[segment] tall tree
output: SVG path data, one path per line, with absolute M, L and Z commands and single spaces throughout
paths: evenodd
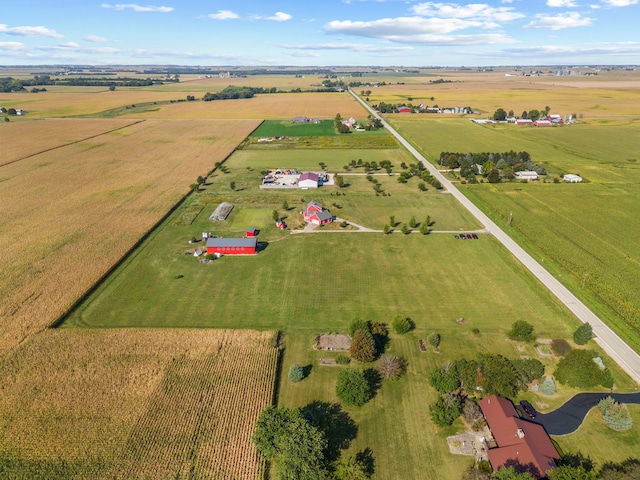
M 286 407 L 269 406 L 261 412 L 255 426 L 255 430 L 252 439 L 259 452 L 275 464 L 277 478 L 284 480 L 294 480 L 302 478 L 312 480 L 323 480 L 328 477 L 324 462 L 324 451 L 327 446 L 327 442 L 322 432 L 307 421 L 299 410 Z

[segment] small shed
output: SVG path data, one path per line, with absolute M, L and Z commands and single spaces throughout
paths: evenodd
M 564 181 L 570 183 L 578 183 L 583 181 L 582 177 L 576 174 L 566 174 L 562 177 Z
M 257 235 L 257 229 L 254 227 L 248 227 L 246 232 L 246 236 L 249 237 L 256 237 Z

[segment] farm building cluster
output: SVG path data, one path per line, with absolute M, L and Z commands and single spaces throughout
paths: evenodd
M 537 120 L 508 116 L 503 120 L 496 120 L 489 118 L 475 118 L 471 119 L 472 122 L 480 124 L 491 124 L 506 123 L 521 126 L 534 126 L 538 127 L 557 126 L 561 126 L 567 124 L 574 123 L 574 119 L 571 115 L 563 119 L 561 115 L 557 114 L 549 114 L 551 115 L 543 116 Z
M 284 169 L 278 168 L 268 170 L 262 178 L 261 188 L 298 188 L 302 189 L 317 188 L 324 185 L 333 185 L 333 175 L 326 172 L 300 172 L 296 169 Z
M 202 239 L 205 243 L 205 249 L 196 249 L 193 255 L 199 257 L 205 254 L 210 254 L 218 258 L 223 255 L 253 255 L 257 253 L 258 247 L 257 236 L 259 231 L 254 227 L 247 227 L 244 237 L 231 237 L 227 238 L 214 235 L 210 232 L 202 232 Z M 225 221 L 233 209 L 233 204 L 227 202 L 223 202 L 218 205 L 214 211 L 209 217 L 209 221 Z

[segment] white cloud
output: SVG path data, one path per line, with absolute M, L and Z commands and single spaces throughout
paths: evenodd
M 287 21 L 291 19 L 292 17 L 291 15 L 283 12 L 277 12 L 273 15 L 269 16 L 265 16 L 253 15 L 251 18 L 255 20 L 261 20 L 282 21 Z
M 220 10 L 216 13 L 207 15 L 207 18 L 218 20 L 236 19 L 240 17 L 235 13 L 229 10 Z
M 557 30 L 576 27 L 589 26 L 592 24 L 592 19 L 588 17 L 582 17 L 579 13 L 573 12 L 553 16 L 549 16 L 541 14 L 536 15 L 535 19 L 522 28 L 533 29 L 544 29 Z
M 443 3 L 428 2 L 415 5 L 412 10 L 415 14 L 430 17 L 468 19 L 479 19 L 488 20 L 494 22 L 503 22 L 515 20 L 524 17 L 524 15 L 514 11 L 513 7 L 492 7 L 486 4 L 474 4 L 460 5 L 449 3 Z
M 4 33 L 12 35 L 29 36 L 41 36 L 53 38 L 62 38 L 64 35 L 59 34 L 54 30 L 47 28 L 43 26 L 27 26 L 9 27 L 5 24 L 0 24 L 0 33 Z
M 565 8 L 576 7 L 578 6 L 576 2 L 573 0 L 547 0 L 546 4 L 550 7 L 561 7 Z
M 604 3 L 611 6 L 618 7 L 623 7 L 638 4 L 638 0 L 603 0 L 603 4 Z
M 161 6 L 143 6 L 135 4 L 117 4 L 113 5 L 104 3 L 106 4 L 101 4 L 101 8 L 108 8 L 120 11 L 127 9 L 130 9 L 136 12 L 154 12 L 167 13 L 173 11 L 174 9 L 173 7 Z
M 287 21 L 291 19 L 292 17 L 291 15 L 283 12 L 276 12 L 273 16 L 267 17 L 266 18 L 267 20 L 280 21 Z
M 109 42 L 108 38 L 101 36 L 93 35 L 90 35 L 83 37 L 83 40 L 90 42 L 96 43 L 100 43 Z
M 71 48 L 76 49 L 74 48 L 79 48 L 80 46 L 78 43 L 74 42 L 67 42 L 65 43 L 60 45 L 61 47 L 66 48 Z
M 14 52 L 27 50 L 27 46 L 22 43 L 18 42 L 0 42 L 0 51 L 16 51 Z
M 481 27 L 485 24 L 479 21 L 456 19 L 429 18 L 415 17 L 399 17 L 397 18 L 386 18 L 367 22 L 359 21 L 332 21 L 325 25 L 324 29 L 328 32 L 332 33 L 347 34 L 374 38 L 407 37 L 419 34 L 443 34 L 471 27 Z
M 283 44 L 278 46 L 286 49 L 297 50 L 337 50 L 346 51 L 346 50 L 358 52 L 400 52 L 412 50 L 412 47 L 404 46 L 395 46 L 391 47 L 377 46 L 370 44 L 340 43 L 322 43 L 318 44 Z

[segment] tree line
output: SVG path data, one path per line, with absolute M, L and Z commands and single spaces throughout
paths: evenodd
M 544 167 L 532 161 L 529 153 L 525 151 L 517 152 L 511 150 L 507 152 L 441 152 L 439 159 L 439 164 L 444 165 L 451 169 L 460 168 L 460 175 L 468 181 L 472 183 L 476 182 L 475 175 L 481 175 L 487 178 L 490 183 L 497 183 L 502 178 L 515 178 L 515 172 L 527 170 L 528 171 L 534 171 L 541 175 L 547 174 Z

